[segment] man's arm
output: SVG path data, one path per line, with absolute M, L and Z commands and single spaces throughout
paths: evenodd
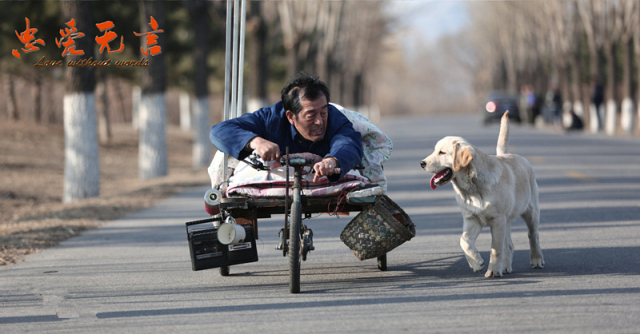
M 250 147 L 257 138 L 266 138 L 265 130 L 268 126 L 268 108 L 263 108 L 253 113 L 244 114 L 240 117 L 225 121 L 217 124 L 212 127 L 210 133 L 210 139 L 214 146 L 221 151 L 230 155 L 237 159 L 242 160 L 250 154 L 250 150 L 245 150 L 245 147 Z
M 340 115 L 346 120 L 342 126 L 341 126 L 331 140 L 331 147 L 330 152 L 326 156 L 334 157 L 337 161 L 338 165 L 341 169 L 341 175 L 336 174 L 328 176 L 329 180 L 333 182 L 337 181 L 362 161 L 363 154 L 363 150 L 361 134 L 354 130 L 352 123 L 341 114 Z

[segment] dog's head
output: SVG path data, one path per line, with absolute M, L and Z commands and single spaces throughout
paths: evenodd
M 433 153 L 420 162 L 420 166 L 426 171 L 434 174 L 430 183 L 432 189 L 436 189 L 437 186 L 442 186 L 448 183 L 455 178 L 457 173 L 468 166 L 474 158 L 475 152 L 474 148 L 464 139 L 460 137 L 453 137 L 449 136 L 444 138 L 437 142 Z

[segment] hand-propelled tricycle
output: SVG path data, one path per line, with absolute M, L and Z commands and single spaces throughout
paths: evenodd
M 205 208 L 213 218 L 187 223 L 187 228 L 193 271 L 218 267 L 222 276 L 229 275 L 230 265 L 258 261 L 255 241 L 258 237 L 258 218 L 270 218 L 272 214 L 284 214 L 284 226 L 279 232 L 280 242 L 276 248 L 289 257 L 290 293 L 300 292 L 300 269 L 301 261 L 305 261 L 309 252 L 314 250 L 312 230 L 302 223 L 303 218 L 310 218 L 313 213 L 336 212 L 361 212 L 347 226 L 340 237 L 361 260 L 376 257 L 378 268 L 384 272 L 387 268 L 387 260 L 386 253 L 415 235 L 415 228 L 409 217 L 374 185 L 366 185 L 344 190 L 337 194 L 322 196 L 307 196 L 303 194 L 303 176 L 306 167 L 312 166 L 316 160 L 302 156 L 285 154 L 281 160 L 287 174 L 285 179 L 290 181 L 289 170 L 293 168 L 293 185 L 285 181 L 284 197 L 223 197 L 219 190 L 211 189 L 205 196 Z M 265 170 L 270 169 L 251 156 L 249 161 L 244 161 L 256 170 Z

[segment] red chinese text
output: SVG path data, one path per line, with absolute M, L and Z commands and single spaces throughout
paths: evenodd
M 158 36 L 154 33 L 164 32 L 162 29 L 158 30 L 158 24 L 154 18 L 150 15 L 150 22 L 149 24 L 153 30 L 153 31 L 145 33 L 139 33 L 133 32 L 137 36 L 141 36 L 146 35 L 146 41 L 147 47 L 146 51 L 142 46 L 141 51 L 145 56 L 150 54 L 153 56 L 161 53 L 161 47 L 158 45 L 156 45 Z
M 30 23 L 29 19 L 25 17 L 26 25 L 26 30 L 19 34 L 15 31 L 18 38 L 26 47 L 21 49 L 26 53 L 34 51 L 39 50 L 39 47 L 35 46 L 34 43 L 37 44 L 45 45 L 45 42 L 41 39 L 35 39 L 35 33 L 39 30 L 34 28 L 30 28 Z M 19 51 L 13 48 L 12 53 L 16 58 L 21 58 Z

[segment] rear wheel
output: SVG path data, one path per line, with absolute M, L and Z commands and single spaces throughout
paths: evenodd
M 301 202 L 295 200 L 292 204 L 289 239 L 289 252 L 288 250 L 290 269 L 290 293 L 300 293 L 300 266 L 301 244 L 300 236 L 301 220 Z
M 223 276 L 229 276 L 230 272 L 230 270 L 228 266 L 223 266 L 219 268 L 220 275 Z

